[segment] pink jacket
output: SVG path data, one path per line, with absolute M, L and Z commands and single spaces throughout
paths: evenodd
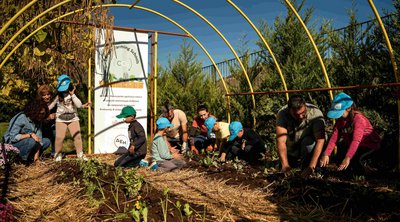
M 352 158 L 356 152 L 359 146 L 366 147 L 372 149 L 379 149 L 380 145 L 381 139 L 377 133 L 373 128 L 369 121 L 364 115 L 359 112 L 355 111 L 354 116 L 353 122 L 349 122 L 349 120 L 341 118 L 337 120 L 334 128 L 333 133 L 330 139 L 326 150 L 323 154 L 329 156 L 334 148 L 339 138 L 343 137 L 345 145 L 349 147 L 347 152 L 346 157 Z

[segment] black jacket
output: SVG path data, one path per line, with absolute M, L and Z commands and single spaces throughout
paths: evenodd
M 135 149 L 135 153 L 136 153 L 139 155 L 146 155 L 147 151 L 147 144 L 146 140 L 147 140 L 145 132 L 143 126 L 136 120 L 130 124 L 128 128 L 128 134 L 130 142 L 130 145 L 134 145 Z

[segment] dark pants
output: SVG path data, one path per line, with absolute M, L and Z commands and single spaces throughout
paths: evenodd
M 294 149 L 298 151 L 295 153 L 289 153 L 288 151 L 288 161 L 290 166 L 293 167 L 297 167 L 304 168 L 308 166 L 310 162 L 313 155 L 313 152 L 315 148 L 316 143 L 314 138 L 309 136 L 305 137 L 300 141 L 296 144 Z
M 129 153 L 129 152 L 122 155 L 115 161 L 114 166 L 117 167 L 135 167 L 139 166 L 140 161 L 145 158 L 146 155 L 140 155 L 136 153 L 132 154 Z
M 170 143 L 171 147 L 175 147 L 180 150 L 181 150 L 182 142 L 180 139 L 178 139 L 167 137 L 167 141 Z
M 265 152 L 266 148 L 264 143 L 260 143 L 252 145 L 246 145 L 243 150 L 239 142 L 235 141 L 228 151 L 227 154 L 227 159 L 230 160 L 235 159 L 233 158 L 237 157 L 250 163 L 258 163 Z
M 178 170 L 182 168 L 186 163 L 184 160 L 172 159 L 168 160 L 157 161 L 157 165 L 159 166 L 159 170 L 162 172 L 168 172 Z
M 374 151 L 368 148 L 364 147 L 358 147 L 357 151 L 356 152 L 350 161 L 350 163 L 347 169 L 346 168 L 346 172 L 358 175 L 365 175 L 365 169 L 362 163 L 363 160 Z M 346 155 L 348 148 L 348 146 L 346 146 L 342 143 L 341 142 L 338 146 L 337 150 L 337 154 L 335 158 L 333 158 L 333 162 L 339 165 L 342 162 Z
M 207 137 L 202 135 L 197 135 L 193 140 L 193 144 L 190 145 L 194 145 L 198 151 L 199 151 L 206 148 L 210 145 L 211 145 L 215 144 L 216 140 L 215 139 L 211 139 Z

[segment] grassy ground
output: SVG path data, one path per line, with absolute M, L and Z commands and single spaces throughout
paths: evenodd
M 8 122 L 1 122 L 0 125 L 0 138 L 2 138 L 2 137 L 6 131 L 8 126 Z

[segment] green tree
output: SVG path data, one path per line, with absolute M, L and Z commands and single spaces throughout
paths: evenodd
M 217 87 L 211 76 L 202 73 L 202 63 L 196 61 L 196 55 L 193 51 L 193 47 L 186 41 L 183 41 L 183 45 L 181 47 L 181 52 L 175 60 L 170 59 L 168 67 L 160 71 L 160 76 L 158 80 L 159 85 L 158 98 L 158 106 L 162 106 L 165 101 L 169 101 L 171 103 L 177 108 L 183 110 L 187 115 L 189 122 L 197 115 L 196 110 L 198 105 L 205 104 L 209 107 L 209 112 L 224 120 L 225 103 L 223 93 L 221 89 Z
M 333 68 L 331 74 L 334 85 L 338 86 L 361 85 L 373 85 L 394 82 L 395 80 L 387 46 L 381 30 L 377 21 L 363 25 L 358 24 L 355 14 L 355 10 L 353 5 L 353 9 L 349 10 L 349 24 L 346 28 L 339 31 L 329 31 L 327 37 L 331 50 L 331 54 L 330 63 Z M 385 140 L 383 144 L 385 156 L 385 165 L 393 165 L 396 161 L 394 157 L 396 157 L 398 130 L 398 120 L 396 98 L 396 88 L 376 88 L 374 89 L 366 89 L 348 90 L 345 92 L 352 96 L 358 108 L 368 117 L 375 128 L 385 131 Z M 398 34 L 400 26 L 396 22 L 399 18 L 398 14 L 384 21 L 395 52 L 399 50 L 399 41 Z M 393 2 L 399 14 L 399 0 Z

